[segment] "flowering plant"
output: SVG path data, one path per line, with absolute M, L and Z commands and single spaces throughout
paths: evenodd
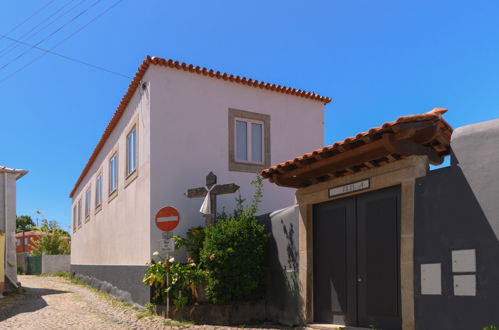
M 159 253 L 155 252 L 153 256 L 158 257 L 159 261 L 152 260 L 144 276 L 143 281 L 144 284 L 152 287 L 152 292 L 153 300 L 158 304 L 166 304 L 166 296 L 169 292 L 171 300 L 177 309 L 179 309 L 190 303 L 195 302 L 198 295 L 198 290 L 200 283 L 204 282 L 206 272 L 190 258 L 185 263 L 175 262 L 174 256 L 167 259 L 159 258 Z

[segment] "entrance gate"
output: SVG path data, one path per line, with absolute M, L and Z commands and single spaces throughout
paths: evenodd
M 318 323 L 327 323 L 380 328 L 386 330 L 401 329 L 400 292 L 400 187 L 394 187 L 327 202 L 315 205 L 313 211 L 313 299 L 314 321 Z
M 28 256 L 27 259 L 27 274 L 30 275 L 37 275 L 41 274 L 41 260 L 42 256 Z

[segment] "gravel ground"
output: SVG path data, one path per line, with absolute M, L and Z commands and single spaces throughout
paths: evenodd
M 139 311 L 135 308 L 98 295 L 86 287 L 73 284 L 63 278 L 55 277 L 24 276 L 19 276 L 19 280 L 27 291 L 23 294 L 8 296 L 0 300 L 0 329 L 228 329 L 241 329 L 230 327 L 198 325 L 166 326 L 163 318 L 156 316 L 151 316 L 140 318 L 136 317 Z M 272 327 L 261 326 L 263 327 L 248 327 L 254 329 L 277 329 Z

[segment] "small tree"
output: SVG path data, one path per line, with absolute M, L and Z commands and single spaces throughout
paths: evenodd
M 35 226 L 35 224 L 29 215 L 22 215 L 17 217 L 16 218 L 16 232 L 22 232 L 23 236 L 22 237 L 22 242 L 23 252 L 25 252 L 25 232 L 28 231 L 32 230 Z
M 49 221 L 46 219 L 42 219 L 42 226 L 39 228 L 42 233 L 40 239 L 31 243 L 31 253 L 34 255 L 40 255 L 44 253 L 50 255 L 70 254 L 70 238 L 68 233 L 60 228 L 56 221 Z

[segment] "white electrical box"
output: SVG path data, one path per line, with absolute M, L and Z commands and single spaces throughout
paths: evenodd
M 442 295 L 441 276 L 441 263 L 435 263 L 433 264 L 421 264 L 421 295 Z
M 457 296 L 476 296 L 476 276 L 474 275 L 455 275 L 453 276 L 454 284 L 454 295 Z
M 452 250 L 452 269 L 453 273 L 457 273 L 476 272 L 476 256 L 475 249 L 470 249 L 466 250 Z

